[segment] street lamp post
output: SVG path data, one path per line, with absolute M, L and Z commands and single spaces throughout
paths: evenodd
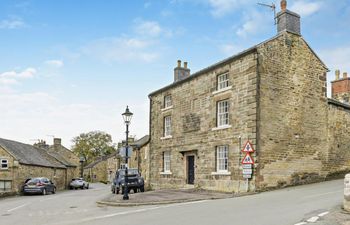
M 80 170 L 81 174 L 80 172 L 80 177 L 83 178 L 83 163 L 85 160 L 83 156 L 80 156 L 79 161 L 81 165 L 81 172 Z
M 130 112 L 128 107 L 127 105 L 126 111 L 122 114 L 124 121 L 126 125 L 126 145 L 125 147 L 126 151 L 125 158 L 126 156 L 125 163 L 125 186 L 124 191 L 123 200 L 127 200 L 129 199 L 128 192 L 128 157 L 128 142 L 129 130 L 129 126 L 131 119 L 133 115 L 134 114 Z

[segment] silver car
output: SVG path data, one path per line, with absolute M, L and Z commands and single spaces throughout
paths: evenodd
M 86 189 L 84 188 L 89 189 L 89 183 L 82 178 L 73 178 L 71 182 L 70 183 L 69 188 L 72 189 L 77 189 L 79 188 L 84 189 Z

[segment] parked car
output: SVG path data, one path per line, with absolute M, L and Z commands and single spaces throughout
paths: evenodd
M 89 183 L 82 178 L 73 178 L 71 182 L 70 183 L 69 188 L 71 189 L 75 189 L 79 188 L 83 189 L 87 188 L 85 189 L 89 189 Z
M 134 193 L 135 193 L 139 192 L 137 191 L 144 192 L 144 178 L 139 174 L 138 169 L 135 169 L 132 168 L 128 169 L 128 182 L 127 186 L 128 188 L 128 192 L 132 189 Z M 111 189 L 112 193 L 119 194 L 120 191 L 123 195 L 126 184 L 125 181 L 125 169 L 117 169 L 116 174 L 111 186 Z
M 52 181 L 45 177 L 38 177 L 36 178 L 27 179 L 23 187 L 23 194 L 35 193 L 39 193 L 40 194 L 45 195 L 49 192 L 53 193 L 54 195 L 56 191 L 56 187 Z

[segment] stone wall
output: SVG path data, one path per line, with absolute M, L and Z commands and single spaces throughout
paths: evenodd
M 326 172 L 322 170 L 323 164 L 327 163 L 327 109 L 326 86 L 326 74 L 327 70 L 322 63 L 314 54 L 302 37 L 288 33 L 284 33 L 277 38 L 260 45 L 258 50 L 259 54 L 259 73 L 260 81 L 259 104 L 260 108 L 259 112 L 260 118 L 258 125 L 259 139 L 257 148 L 258 160 L 257 177 L 256 184 L 259 189 L 270 187 L 316 181 L 323 178 Z
M 329 177 L 341 175 L 343 178 L 343 175 L 350 171 L 350 114 L 350 105 L 346 105 L 332 101 L 333 103 L 329 102 L 328 106 L 328 145 L 329 151 L 327 157 L 329 162 L 323 166 L 323 170 L 327 172 Z
M 18 161 L 15 160 L 10 154 L 1 147 L 0 148 L 0 158 L 3 159 L 7 159 L 8 161 L 8 169 L 4 170 L 5 169 L 0 169 L 0 180 L 7 181 L 11 181 L 11 185 L 12 189 L 10 190 L 6 190 L 6 192 L 16 191 L 16 185 L 14 182 L 14 178 L 16 174 L 16 170 L 18 166 Z M 3 192 L 1 189 L 0 192 Z M 14 162 L 16 161 L 16 163 Z
M 237 58 L 231 58 L 211 68 L 197 74 L 173 87 L 156 93 L 151 96 L 151 130 L 150 153 L 150 180 L 152 188 L 170 188 L 186 186 L 187 176 L 186 168 L 187 156 L 195 155 L 195 178 L 194 185 L 201 188 L 224 191 L 237 191 L 240 186 L 238 181 L 242 177 L 239 167 L 240 156 L 239 141 L 239 135 L 244 140 L 249 139 L 254 145 L 256 141 L 256 127 L 257 105 L 256 101 L 257 87 L 257 61 L 255 52 L 251 51 Z M 216 173 L 215 162 L 215 147 L 221 145 L 229 145 L 228 173 L 224 175 Z M 229 101 L 229 116 L 230 126 L 225 129 L 216 129 L 216 106 L 218 101 L 226 99 Z M 229 88 L 225 91 L 217 92 L 217 76 L 227 72 L 229 76 Z M 164 116 L 172 115 L 172 138 L 163 138 L 163 124 Z M 163 151 L 170 151 L 171 156 L 171 174 L 163 174 Z M 173 108 L 163 109 L 164 95 L 172 95 Z

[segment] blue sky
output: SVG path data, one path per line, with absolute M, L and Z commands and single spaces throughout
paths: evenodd
M 35 0 L 0 0 L 0 50 L 1 54 L 0 73 L 0 137 L 32 144 L 37 139 L 43 139 L 51 143 L 51 135 L 62 138 L 64 144 L 70 147 L 72 138 L 83 132 L 99 130 L 112 134 L 115 143 L 124 138 L 125 127 L 121 116 L 127 104 L 134 115 L 130 129 L 132 134 L 139 138 L 148 133 L 149 93 L 173 82 L 173 72 L 177 59 L 188 61 L 192 73 L 276 35 L 273 17 L 273 13 L 269 8 L 258 6 L 256 0 L 179 0 L 129 1 L 65 0 L 57 1 Z M 334 69 L 350 72 L 350 2 L 346 0 L 288 0 L 288 9 L 299 13 L 302 18 L 302 35 L 331 70 L 328 76 L 328 81 L 334 79 Z M 280 1 L 275 1 L 278 12 Z M 272 1 L 259 1 L 267 4 Z

